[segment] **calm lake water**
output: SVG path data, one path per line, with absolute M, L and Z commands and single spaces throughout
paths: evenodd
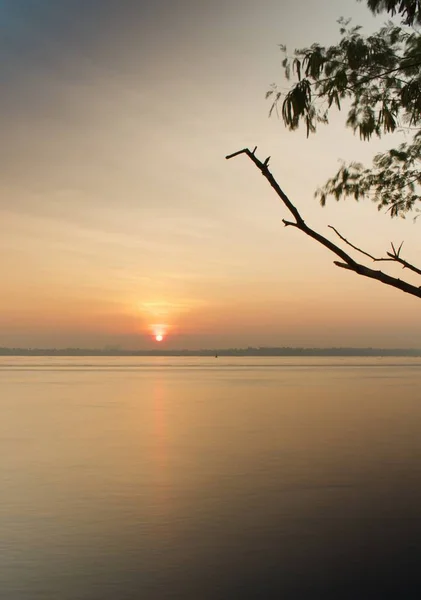
M 200 600 L 227 599 L 417 598 L 421 598 L 421 359 L 369 358 L 50 358 L 0 358 L 0 598 L 7 600 Z

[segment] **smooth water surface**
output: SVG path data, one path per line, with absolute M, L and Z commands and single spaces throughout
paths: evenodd
M 421 598 L 421 359 L 381 358 L 99 358 L 1 357 L 0 362 L 0 597 L 6 600 L 113 600 L 218 599 Z

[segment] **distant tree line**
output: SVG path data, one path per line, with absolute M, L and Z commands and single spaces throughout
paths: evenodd
M 421 349 L 396 349 L 339 347 L 321 348 L 289 347 L 259 347 L 189 350 L 185 349 L 173 350 L 124 350 L 69 348 L 60 349 L 22 348 L 9 348 L 1 347 L 0 356 L 46 356 L 69 357 L 77 356 L 94 357 L 137 357 L 169 356 L 178 357 L 242 357 L 276 357 L 287 356 L 291 357 L 308 356 L 341 356 L 345 357 L 356 356 L 415 356 L 421 356 Z

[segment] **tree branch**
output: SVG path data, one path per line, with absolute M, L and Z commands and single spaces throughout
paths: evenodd
M 285 226 L 292 226 L 298 229 L 325 247 L 341 259 L 343 262 L 337 261 L 333 261 L 336 266 L 350 270 L 362 276 L 382 282 L 383 284 L 391 286 L 411 295 L 421 298 L 421 288 L 379 271 L 371 269 L 357 262 L 341 248 L 319 233 L 307 226 L 298 210 L 283 191 L 269 170 L 268 165 L 268 158 L 263 162 L 258 159 L 255 155 L 256 147 L 252 152 L 247 147 L 241 150 L 226 156 L 227 160 L 238 156 L 244 154 L 252 161 L 269 183 L 290 213 L 294 216 L 295 221 L 291 221 L 283 220 Z M 410 267 L 408 263 L 399 257 L 400 248 L 390 259 L 396 260 L 405 266 Z M 373 257 L 367 253 L 360 251 L 364 254 L 373 259 Z M 350 245 L 356 250 L 360 250 L 347 242 Z M 411 270 L 417 269 L 414 266 Z
M 354 245 L 350 242 L 343 236 L 342 236 L 336 228 L 330 225 L 327 226 L 332 229 L 337 235 L 341 240 L 342 240 L 348 245 L 357 251 L 370 258 L 374 261 L 385 260 L 393 260 L 391 259 L 378 259 L 373 256 L 365 251 Z
M 420 275 L 421 275 L 421 269 L 418 268 L 400 257 L 400 251 L 404 242 L 402 242 L 397 251 L 394 245 L 395 244 L 391 243 L 392 248 L 392 252 L 387 252 L 387 257 L 377 258 L 356 246 L 350 242 L 345 237 L 341 235 L 335 227 L 329 225 L 328 227 L 332 229 L 338 236 L 342 240 L 351 247 L 357 251 L 370 258 L 376 262 L 397 262 L 403 266 L 403 268 L 406 268 Z

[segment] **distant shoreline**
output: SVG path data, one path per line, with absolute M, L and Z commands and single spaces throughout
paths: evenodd
M 213 357 L 290 357 L 299 356 L 330 357 L 334 356 L 345 357 L 360 357 L 364 356 L 375 357 L 421 357 L 421 349 L 359 348 L 346 347 L 314 348 L 284 347 L 259 347 L 216 349 L 190 350 L 185 349 L 165 350 L 124 350 L 111 348 L 101 349 L 67 348 L 61 349 L 49 348 L 8 348 L 2 347 L 0 351 L 0 356 L 55 356 L 64 357 L 81 356 L 104 357 Z

